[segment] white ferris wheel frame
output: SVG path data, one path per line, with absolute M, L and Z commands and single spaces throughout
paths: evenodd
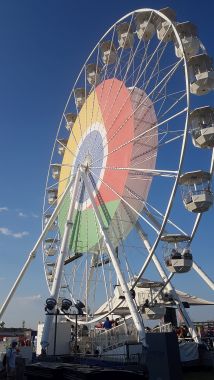
M 142 8 L 129 13 L 117 21 L 101 38 L 85 62 L 77 78 L 67 102 L 59 125 L 58 132 L 59 132 L 67 106 L 68 105 L 77 83 L 85 68 L 88 61 L 98 47 L 100 43 L 116 25 L 128 17 L 132 16 L 137 12 L 149 12 L 152 14 L 156 14 L 169 23 L 173 30 L 175 36 L 181 48 L 183 55 L 182 59 L 184 64 L 186 91 L 186 100 L 187 106 L 185 111 L 186 113 L 186 117 L 179 163 L 177 172 L 175 174 L 175 180 L 168 203 L 165 214 L 156 239 L 152 247 L 142 230 L 137 223 L 137 229 L 148 251 L 148 255 L 146 260 L 138 275 L 134 285 L 136 285 L 138 279 L 143 275 L 151 260 L 153 260 L 161 277 L 165 283 L 174 293 L 175 299 L 195 341 L 198 341 L 197 334 L 191 321 L 174 289 L 170 281 L 172 277 L 168 278 L 159 261 L 155 254 L 155 251 L 159 243 L 161 237 L 165 229 L 173 203 L 182 169 L 183 159 L 185 153 L 188 129 L 188 123 L 190 108 L 189 76 L 188 71 L 187 62 L 180 37 L 173 23 L 170 19 L 160 12 L 149 8 Z M 50 219 L 44 227 L 43 225 L 43 230 L 38 240 L 29 255 L 11 290 L 1 308 L 0 313 L 0 318 L 1 318 L 31 262 L 36 257 L 36 252 L 44 239 L 49 229 L 54 222 L 58 215 L 61 207 L 65 198 L 68 193 L 73 182 L 73 179 L 71 178 L 65 191 L 58 203 Z M 144 339 L 144 329 L 143 322 L 139 320 L 138 312 L 129 298 L 126 294 L 132 316 L 138 331 L 140 333 L 140 337 Z M 53 293 L 58 296 L 60 285 L 60 277 L 62 274 L 63 260 L 58 260 L 58 262 L 53 283 L 55 283 L 55 290 Z M 202 278 L 213 291 L 214 289 L 214 283 L 194 261 L 193 268 Z M 196 218 L 191 236 L 191 240 L 193 240 L 201 219 L 202 214 L 198 214 Z M 210 170 L 210 173 L 213 174 L 214 159 L 214 155 L 213 153 Z M 50 162 L 51 164 L 57 142 L 56 139 L 52 152 Z M 47 324 L 46 333 L 46 337 L 48 337 L 50 325 Z M 46 185 L 47 190 L 48 178 L 50 174 L 50 165 L 49 167 Z M 106 233 L 105 229 L 100 226 L 104 237 Z M 87 179 L 85 173 L 83 173 L 84 180 L 87 185 Z M 124 288 L 127 292 L 127 287 L 124 280 Z M 119 270 L 116 262 L 115 269 Z M 99 317 L 93 320 L 99 320 Z

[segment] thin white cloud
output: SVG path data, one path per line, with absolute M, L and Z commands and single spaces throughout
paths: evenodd
M 21 238 L 25 236 L 29 235 L 29 232 L 25 231 L 22 232 L 14 233 L 11 235 L 15 238 Z
M 18 238 L 19 239 L 24 237 L 25 236 L 29 235 L 30 234 L 26 231 L 21 232 L 17 232 L 15 233 L 10 230 L 6 227 L 0 227 L 0 234 L 7 236 L 10 236 L 14 238 Z
M 35 301 L 43 299 L 41 298 L 43 297 L 39 294 L 35 294 L 35 295 L 24 296 L 16 297 L 17 300 L 22 301 Z
M 27 214 L 22 213 L 24 212 L 20 212 L 19 211 L 18 216 L 23 217 L 27 217 Z
M 8 211 L 8 207 L 0 207 L 0 212 L 4 212 Z
M 33 213 L 32 212 L 32 217 L 35 218 L 39 218 L 39 216 L 37 214 Z
M 32 217 L 35 218 L 39 218 L 39 217 L 36 213 L 32 212 L 28 214 L 23 212 L 23 211 L 19 209 L 19 211 L 17 208 L 16 212 L 17 212 L 19 217 L 26 218 Z

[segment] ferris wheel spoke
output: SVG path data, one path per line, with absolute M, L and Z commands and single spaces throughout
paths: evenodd
M 173 106 L 171 106 L 172 109 L 174 105 L 175 106 L 178 102 L 180 99 L 174 103 Z M 159 99 L 155 100 L 158 101 L 159 101 Z M 165 85 L 163 87 L 167 85 L 165 83 Z M 173 93 L 176 94 L 176 93 L 177 92 Z M 171 96 L 171 94 L 168 95 Z M 165 97 L 166 96 L 162 97 L 165 98 Z M 172 66 L 171 64 L 170 67 Z M 158 94 L 160 97 L 159 93 Z M 179 92 L 180 92 L 180 91 L 179 90 Z M 172 93 L 172 95 L 173 95 L 173 94 Z M 156 97 L 157 99 L 157 96 Z M 125 102 L 124 101 L 124 103 L 125 103 Z M 116 133 L 117 133 L 117 132 L 116 131 Z
M 179 97 L 164 113 L 160 115 L 160 119 L 162 118 L 178 104 L 186 95 L 186 93 L 185 93 Z
M 145 208 L 144 208 L 143 212 L 147 215 L 149 219 L 153 221 L 160 230 L 164 218 L 164 214 L 159 211 L 161 210 L 159 210 L 146 201 L 144 201 Z M 169 218 L 168 217 L 167 223 L 174 227 L 175 229 L 184 235 L 188 235 L 184 230 Z M 152 209 L 153 213 L 150 212 L 149 209 Z M 158 221 L 160 220 L 161 222 Z M 166 228 L 165 231 L 166 233 Z
M 90 121 L 90 130 L 89 134 L 90 136 L 90 140 L 89 144 L 91 145 L 92 137 L 91 138 L 92 124 L 93 124 L 92 122 L 94 117 L 96 119 L 98 115 L 98 110 L 96 116 L 94 116 L 95 100 L 96 96 L 95 90 L 94 92 L 93 90 L 93 94 L 92 111 L 91 109 L 89 113 Z M 97 77 L 99 66 L 99 60 L 100 50 L 101 49 L 97 48 L 96 63 L 96 70 L 95 77 Z M 104 75 L 103 86 L 106 78 L 107 68 L 107 64 L 104 70 Z M 86 125 L 87 123 L 87 117 L 88 113 L 87 106 L 87 101 L 86 104 Z M 86 154 L 86 148 L 85 147 L 83 156 L 87 155 Z M 102 99 L 103 91 L 103 87 L 102 89 L 101 93 L 101 97 Z M 96 80 L 95 83 L 92 88 L 95 88 L 96 84 Z M 85 76 L 86 74 L 86 64 L 85 66 Z M 86 92 L 86 86 L 85 88 L 85 94 Z M 86 82 L 86 77 L 85 79 L 85 84 Z
M 160 41 L 157 47 L 153 53 L 150 57 L 143 70 L 139 76 L 138 76 L 136 81 L 135 82 L 134 87 L 136 86 L 141 78 L 145 72 L 150 63 L 159 49 L 161 45 L 163 42 L 164 41 Z M 133 89 L 131 92 L 132 94 Z M 124 103 L 125 105 L 125 102 Z
M 123 242 L 122 238 L 121 240 L 122 254 L 122 255 L 125 262 L 125 265 L 128 276 L 129 283 L 132 284 L 133 278 L 134 278 L 134 274 L 130 265 L 129 264 L 127 257 L 127 256 Z
M 123 47 L 120 52 L 120 54 L 119 58 L 116 63 L 113 74 L 113 80 L 106 96 L 105 95 L 105 100 L 103 113 L 105 113 L 106 107 L 108 103 L 113 86 L 115 77 L 116 77 L 116 74 L 118 70 L 119 67 L 120 69 L 120 62 L 124 49 Z M 114 32 L 115 34 L 116 25 L 114 28 Z M 112 41 L 111 39 L 113 45 L 113 40 L 114 36 L 113 34 Z M 101 96 L 101 101 L 102 99 L 102 94 Z M 105 83 L 104 80 L 103 83 Z M 133 16 L 132 17 L 133 19 Z M 131 26 L 131 23 L 130 24 Z M 104 79 L 105 81 L 105 78 Z
M 188 108 L 186 106 L 185 108 L 167 119 L 155 125 L 151 126 L 151 128 L 150 129 L 145 131 L 131 139 L 127 141 L 123 144 L 113 150 L 104 156 L 104 158 L 110 155 L 123 148 L 129 144 L 136 141 L 140 139 L 147 134 L 161 126 L 167 123 L 177 117 L 186 112 Z M 92 164 L 93 165 L 97 162 L 101 161 L 99 160 L 95 160 L 97 161 L 93 161 Z M 152 125 L 149 121 L 148 124 L 150 124 Z
M 92 110 L 89 110 L 89 117 L 91 112 L 90 123 L 90 134 L 92 130 L 92 123 L 94 116 L 95 101 L 96 97 L 96 93 L 97 92 L 93 91 L 93 95 Z M 100 49 L 98 48 L 97 47 L 96 64 L 96 72 L 95 77 L 97 77 L 98 70 L 99 64 Z M 104 70 L 104 79 L 103 84 L 104 82 L 106 78 L 107 66 L 106 66 Z M 103 89 L 102 87 L 101 96 L 102 98 L 103 90 Z M 98 115 L 96 113 L 95 119 L 96 119 Z M 89 143 L 91 146 L 91 139 L 93 138 L 90 138 L 90 143 Z M 86 110 L 86 118 L 87 116 L 87 108 Z M 96 82 L 95 82 L 94 87 L 95 89 L 96 83 Z M 103 87 L 105 85 L 101 86 Z
M 167 94 L 165 91 L 164 95 L 160 95 L 160 94 L 154 99 L 153 100 L 153 105 L 155 105 L 162 101 L 165 101 L 171 98 L 175 97 L 175 95 L 177 95 L 181 93 L 184 95 L 184 92 L 186 95 L 186 89 L 182 89 L 184 90 L 181 90 Z M 158 117 L 161 111 L 162 105 L 162 102 L 158 110 L 157 115 Z M 177 99 L 178 98 L 174 99 L 177 100 Z M 180 101 L 182 99 L 181 97 Z
M 56 207 L 59 202 L 60 204 L 60 199 L 62 198 L 64 193 L 61 193 L 58 198 L 59 199 L 57 199 L 50 205 L 46 208 L 44 208 L 43 213 L 43 215 L 47 214 L 50 210 L 52 210 Z
M 90 172 L 103 183 L 105 187 L 106 187 L 110 190 L 124 203 L 130 208 L 143 220 L 157 233 L 158 233 L 158 230 L 145 218 L 128 202 L 116 191 L 101 178 L 98 176 L 90 169 Z
M 132 168 L 136 168 L 136 167 L 141 165 L 146 162 L 147 162 L 157 156 L 157 148 L 155 147 L 149 147 L 148 141 L 146 141 L 142 145 L 140 141 L 138 150 L 135 151 L 135 154 L 130 161 L 132 164 Z M 170 131 L 166 129 L 167 130 L 159 133 L 159 137 L 162 136 L 158 145 L 158 149 L 161 149 L 166 145 L 170 143 L 174 142 L 183 137 L 183 131 Z M 164 141 L 164 140 L 166 136 L 171 134 L 175 134 L 180 133 L 178 136 L 172 137 L 167 140 Z M 142 146 L 146 146 L 147 144 L 149 149 L 148 149 L 144 152 L 142 152 Z
M 174 93 L 167 94 L 166 88 L 166 84 L 165 83 L 160 92 L 159 90 L 155 97 L 155 91 L 152 95 L 150 99 L 152 100 L 153 106 L 154 106 L 160 102 L 161 102 L 159 108 L 156 113 L 158 118 L 159 118 L 160 113 L 165 102 L 171 98 L 169 97 L 175 97 L 173 96 L 180 94 L 182 91 L 182 94 L 178 100 L 177 97 L 175 101 L 165 113 L 160 116 L 162 117 L 180 101 L 186 96 L 186 89 L 174 92 Z M 170 64 L 169 66 L 164 68 L 158 72 L 157 78 L 158 79 L 159 74 L 163 71 L 174 66 L 174 62 L 171 66 Z M 157 79 L 154 87 L 154 89 L 157 85 Z M 164 90 L 164 94 L 163 96 L 161 95 Z
M 100 102 L 102 102 L 103 98 L 104 90 L 105 80 L 107 79 L 108 71 L 108 64 L 107 64 L 105 65 L 104 66 L 104 76 L 102 78 L 101 89 Z M 113 31 L 111 39 L 111 46 L 113 46 L 114 39 L 116 27 L 116 25 L 115 24 Z M 96 144 L 97 136 L 95 136 L 94 142 L 94 146 Z M 97 119 L 99 110 L 97 108 L 97 112 L 95 118 L 96 119 Z M 108 98 L 111 91 L 111 87 L 108 94 L 107 93 L 107 98 Z M 117 70 L 117 68 L 114 68 L 113 71 L 114 73 L 113 78 L 115 75 L 115 70 Z M 92 114 L 94 114 L 94 103 L 93 106 Z M 99 47 L 98 45 L 98 47 L 98 55 L 100 50 Z M 94 95 L 95 97 L 95 93 L 94 91 Z
M 121 85 L 118 90 L 115 97 L 114 98 L 112 102 L 112 106 L 108 111 L 107 119 L 105 120 L 108 120 L 108 115 L 111 115 L 111 113 L 113 106 L 117 99 L 119 95 L 120 91 L 122 87 L 122 84 L 126 81 L 128 73 L 132 63 L 133 63 L 135 55 L 136 55 L 139 47 L 141 43 L 140 39 L 133 54 L 131 56 L 132 50 L 130 52 L 127 67 L 125 68 L 125 72 L 124 76 L 121 76 Z M 107 97 L 106 104 L 107 105 L 108 103 L 109 98 L 108 97 L 110 94 L 109 93 Z M 121 53 L 119 61 L 120 63 L 122 53 Z M 106 106 L 104 108 L 104 112 L 103 112 L 104 114 L 106 110 Z M 115 71 L 114 76 L 115 78 L 116 73 Z M 131 21 L 130 24 L 131 26 Z
M 169 80 L 170 80 L 174 73 L 176 71 L 180 64 L 183 60 L 183 58 L 181 58 L 174 66 L 164 77 L 158 84 L 154 89 L 152 89 L 150 93 L 144 98 L 136 108 L 121 125 L 117 130 L 107 142 L 106 144 L 109 144 L 111 141 L 113 139 L 118 135 L 119 131 L 127 125 L 127 123 L 130 119 L 139 109 L 141 107 L 144 105 L 146 100 L 159 88 L 163 81 L 164 83 L 164 87 Z M 106 145 L 105 144 L 102 148 L 103 151 L 104 149 Z
M 77 156 L 67 147 L 68 146 L 62 143 L 64 142 L 62 142 L 58 139 L 56 139 L 57 143 L 60 145 L 67 151 L 76 159 L 77 159 Z M 75 143 L 76 141 L 75 136 L 74 138 Z M 78 143 L 77 146 L 79 149 Z
M 142 164 L 142 163 L 147 161 L 151 159 L 155 156 L 157 155 L 157 149 L 156 145 L 155 147 L 150 143 L 151 139 L 155 137 L 159 137 L 158 149 L 167 143 L 167 141 L 164 141 L 167 135 L 177 134 L 179 132 L 177 131 L 170 131 L 167 129 L 161 132 L 153 134 L 150 134 L 150 136 L 142 142 L 143 141 L 136 142 L 135 147 L 135 152 L 130 161 L 132 163 L 132 167 L 135 168 Z M 146 157 L 142 162 L 138 160 L 144 157 L 145 157 L 146 155 Z M 146 146 L 147 150 L 142 152 L 142 149 Z M 170 140 L 177 139 L 177 135 L 175 138 L 170 138 Z M 151 155 L 152 151 L 155 154 L 148 156 L 149 152 Z M 137 149 L 136 146 L 139 145 Z
M 147 98 L 150 97 L 154 97 L 155 93 L 158 87 L 159 90 L 157 94 L 156 97 L 160 95 L 163 90 L 164 92 L 167 84 L 173 76 L 178 68 L 180 67 L 181 62 L 183 62 L 183 58 L 182 58 L 174 64 L 170 70 L 158 83 L 147 96 Z M 159 88 L 161 84 L 163 84 L 161 88 L 159 89 Z
M 133 80 L 132 86 L 133 86 L 137 83 L 140 78 L 139 78 L 142 68 L 143 64 L 146 63 L 149 56 L 147 56 L 148 49 L 149 47 L 150 41 L 147 41 L 147 43 L 144 42 L 144 48 L 138 50 L 138 53 L 142 51 L 140 50 L 144 51 L 144 53 L 141 61 L 135 69 L 130 76 L 127 77 L 127 82 L 129 82 L 133 76 L 132 82 Z M 135 75 L 136 73 L 136 77 L 135 79 Z
M 162 50 L 161 51 L 160 55 L 158 57 L 158 50 L 157 53 L 158 59 L 157 59 L 152 71 L 151 72 L 150 76 L 149 76 L 148 80 L 147 80 L 143 83 L 143 87 L 145 92 L 148 87 L 151 81 L 157 74 L 157 77 L 160 73 L 159 67 L 161 59 L 163 55 L 164 54 L 167 47 L 167 43 L 164 44 L 166 45 L 164 45 Z M 157 72 L 155 75 L 155 71 L 157 70 Z M 157 87 L 157 82 L 156 85 Z
M 147 169 L 128 167 L 94 167 L 93 165 L 93 169 L 97 169 L 114 170 L 123 171 L 136 172 L 140 174 L 142 174 L 141 173 L 149 176 L 153 176 L 170 177 L 176 177 L 178 173 L 178 171 L 166 170 L 151 169 Z
M 110 301 L 111 297 L 109 297 L 107 284 L 106 277 L 105 273 L 103 260 L 102 253 L 102 247 L 101 247 L 99 238 L 98 239 L 99 250 L 99 254 L 100 258 L 99 259 L 101 263 L 102 271 L 102 276 L 105 290 L 106 298 L 108 305 L 109 311 L 111 310 L 111 306 Z M 93 208 L 93 215 L 95 223 L 96 228 L 96 232 L 97 236 L 99 237 L 99 230 L 97 219 Z
M 68 179 L 72 177 L 74 177 L 72 176 L 74 175 L 70 176 L 63 178 L 63 179 L 53 183 L 46 188 L 46 191 L 52 189 L 52 188 L 56 188 L 57 184 L 58 186 L 59 184 L 64 182 L 67 183 Z
M 161 230 L 161 226 L 162 224 L 156 218 L 149 210 L 149 208 L 153 210 L 157 214 L 162 223 L 163 221 L 165 216 L 165 214 L 161 213 L 158 209 L 153 206 L 137 194 L 127 187 L 127 189 L 131 194 L 133 196 L 138 200 L 141 200 L 143 203 L 145 207 L 144 206 L 143 212 L 159 230 Z M 174 227 L 177 230 L 184 235 L 188 236 L 189 235 L 169 218 L 167 219 L 167 223 Z
M 137 79 L 134 84 L 134 88 L 136 86 L 142 77 L 146 70 L 148 66 L 159 49 L 163 41 L 160 41 L 157 47 L 153 53 L 150 57 L 143 70 L 138 76 Z M 108 94 L 106 98 L 107 99 L 106 104 L 107 104 L 112 87 L 111 85 L 111 87 Z M 117 70 L 117 65 L 113 76 L 115 79 L 115 77 Z M 104 110 L 103 113 L 105 113 L 106 106 L 104 106 Z M 111 125 L 110 128 L 109 127 L 108 132 L 111 128 Z M 121 54 L 120 57 L 119 62 L 121 58 Z M 133 91 L 132 89 L 131 94 Z M 114 103 L 114 102 L 115 101 L 111 102 Z M 125 103 L 126 102 L 122 103 L 125 104 Z M 143 65 L 143 60 L 142 63 Z M 113 81 L 112 84 L 113 86 Z M 119 112 L 120 114 L 120 111 Z
M 117 114 L 107 131 L 108 132 L 110 131 L 113 125 L 117 119 L 121 112 L 124 108 L 128 99 L 133 92 L 140 79 L 141 79 L 142 73 L 141 74 L 136 80 L 134 84 L 133 89 L 131 89 L 129 96 L 125 99 L 122 106 L 119 110 Z M 143 106 L 148 107 L 144 105 L 145 102 L 149 97 L 152 93 L 154 91 L 155 91 L 157 86 L 156 86 L 151 93 L 147 96 L 143 100 L 134 111 L 121 127 L 112 137 L 107 143 L 109 143 L 116 135 L 119 131 L 135 113 L 141 106 Z M 146 66 L 147 67 L 154 55 L 152 53 L 152 56 Z M 166 79 L 169 74 L 171 73 L 169 72 L 166 77 Z M 175 66 L 176 65 L 174 65 L 173 70 Z M 103 150 L 105 147 L 104 145 Z M 142 86 L 138 87 L 141 88 L 141 87 Z M 115 103 L 113 102 L 112 102 L 113 104 Z M 142 87 L 143 89 L 143 84 Z M 110 111 L 109 114 L 110 116 Z

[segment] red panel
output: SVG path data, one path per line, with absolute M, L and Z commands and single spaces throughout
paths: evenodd
M 107 134 L 108 148 L 108 158 L 106 164 L 107 167 L 129 167 L 132 154 L 132 143 L 130 143 L 113 153 L 110 153 L 134 137 L 134 120 L 132 114 L 133 110 L 132 109 L 129 92 L 123 83 L 116 79 L 109 79 L 99 85 L 96 90 L 99 104 L 102 114 Z M 103 181 L 108 184 L 118 193 L 122 196 L 127 179 L 128 171 L 106 170 L 104 176 Z M 118 198 L 112 191 L 108 190 L 106 186 L 102 185 L 99 189 L 105 203 Z

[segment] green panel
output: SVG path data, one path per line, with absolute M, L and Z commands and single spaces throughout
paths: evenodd
M 90 251 L 98 242 L 99 225 L 96 222 L 96 218 L 93 209 L 89 207 L 89 209 L 82 211 L 75 210 L 73 221 L 74 223 L 70 239 L 70 249 L 75 252 L 83 252 Z M 99 206 L 98 208 L 102 217 L 103 222 L 106 227 L 110 224 L 113 217 L 118 207 L 120 202 L 119 200 L 115 200 L 110 202 L 103 205 L 103 207 Z M 61 237 L 64 231 L 64 226 L 66 222 L 70 198 L 69 193 L 64 202 L 59 215 L 58 220 Z M 99 236 L 100 239 L 100 233 Z

